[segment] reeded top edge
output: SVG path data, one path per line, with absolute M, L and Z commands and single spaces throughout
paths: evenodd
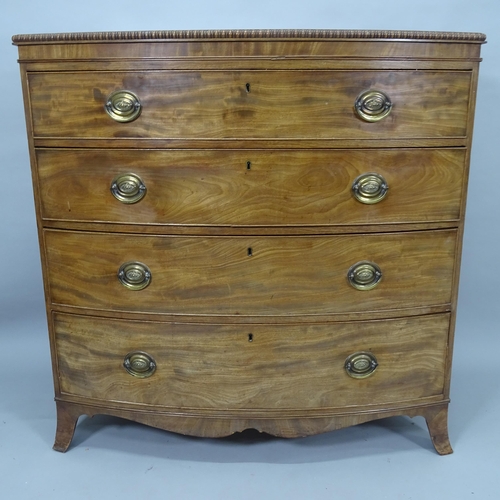
M 209 40 L 222 39 L 226 40 L 247 39 L 377 39 L 400 40 L 429 40 L 485 43 L 486 35 L 479 33 L 456 32 L 418 31 L 347 30 L 188 30 L 184 31 L 168 30 L 166 31 L 138 31 L 116 32 L 93 32 L 42 34 L 22 34 L 13 36 L 12 40 L 15 45 L 69 42 L 131 41 L 162 40 Z

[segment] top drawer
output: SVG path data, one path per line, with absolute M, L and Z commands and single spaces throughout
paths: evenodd
M 105 72 L 101 71 L 34 73 L 28 75 L 34 137 L 98 138 L 247 139 L 373 139 L 465 137 L 471 73 L 467 71 L 298 71 L 170 71 Z M 366 121 L 355 112 L 355 102 L 362 92 L 376 90 L 386 95 L 392 106 L 389 114 L 375 123 Z M 125 90 L 138 98 L 138 116 L 131 122 L 118 122 L 104 110 L 110 95 L 117 90 Z M 118 99 L 115 104 L 117 110 L 129 104 Z M 368 109 L 378 104 L 369 99 L 363 103 Z

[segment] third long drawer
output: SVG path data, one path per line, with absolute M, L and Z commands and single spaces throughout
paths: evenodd
M 179 236 L 152 236 L 82 232 L 62 230 L 44 230 L 51 303 L 85 308 L 115 311 L 174 314 L 256 316 L 297 316 L 393 310 L 445 305 L 451 303 L 457 234 L 456 230 L 442 230 L 376 234 L 286 237 L 240 236 L 191 237 Z M 360 290 L 351 285 L 371 288 L 371 278 L 378 282 L 373 288 Z

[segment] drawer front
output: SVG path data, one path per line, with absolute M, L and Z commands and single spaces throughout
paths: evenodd
M 181 408 L 225 409 L 307 409 L 394 403 L 441 395 L 443 390 L 449 319 L 447 314 L 384 321 L 303 325 L 221 325 L 175 324 L 101 319 L 61 314 L 54 314 L 55 338 L 60 386 L 63 393 L 102 400 Z M 374 356 L 378 365 L 372 374 L 362 379 L 349 377 L 345 368 L 346 359 L 356 352 L 367 352 Z M 154 364 L 154 372 L 146 378 L 140 378 L 124 369 L 124 361 L 128 354 L 146 353 Z
M 469 71 L 390 71 L 224 71 L 76 72 L 29 73 L 29 84 L 34 136 L 39 137 L 124 138 L 170 138 L 175 139 L 196 138 L 219 139 L 225 138 L 326 139 L 371 139 L 465 137 L 466 131 L 471 75 Z M 366 90 L 377 90 L 387 95 L 393 105 L 390 114 L 376 123 L 364 121 L 354 111 L 356 99 Z M 106 113 L 105 107 L 110 95 L 119 89 L 134 93 L 140 103 L 140 116 L 130 123 L 117 122 Z
M 301 315 L 383 310 L 446 304 L 450 302 L 456 238 L 456 230 L 383 234 L 299 237 L 205 237 L 143 236 L 46 230 L 45 237 L 51 297 L 53 303 L 89 308 L 142 312 L 177 314 L 224 315 Z M 350 285 L 347 278 L 349 268 L 361 261 L 372 261 L 380 267 L 383 279 L 370 290 L 359 290 Z M 131 289 L 120 281 L 117 274 L 120 269 L 127 275 L 129 262 L 138 262 L 148 267 L 131 276 L 129 284 L 151 272 L 149 285 L 139 290 Z
M 61 150 L 40 149 L 36 152 L 42 204 L 42 218 L 73 221 L 187 225 L 307 226 L 314 225 L 363 224 L 446 221 L 459 219 L 465 160 L 465 150 L 445 149 L 290 151 L 241 151 Z M 373 172 L 382 176 L 389 188 L 385 197 L 375 204 L 365 204 L 355 198 L 352 188 L 354 181 L 361 175 Z M 136 175 L 146 188 L 144 197 L 130 205 L 131 198 L 114 196 L 110 189 L 114 180 L 132 173 Z

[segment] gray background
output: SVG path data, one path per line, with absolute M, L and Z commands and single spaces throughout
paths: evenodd
M 500 166 L 499 162 L 500 4 L 499 0 L 363 0 L 341 1 L 185 0 L 178 2 L 88 0 L 83 2 L 19 0 L 3 6 L 0 18 L 1 74 L 0 149 L 1 153 L 0 326 L 0 488 L 3 498 L 29 499 L 42 498 L 120 498 L 225 499 L 275 498 L 348 499 L 438 499 L 498 498 L 498 476 L 500 437 L 498 426 L 499 403 L 498 270 Z M 251 433 L 220 440 L 189 438 L 104 416 L 80 420 L 70 452 L 62 455 L 51 450 L 55 426 L 55 413 L 30 173 L 16 48 L 9 44 L 12 34 L 47 32 L 176 29 L 234 29 L 238 28 L 377 29 L 476 31 L 488 34 L 488 44 L 483 46 L 468 202 L 450 412 L 450 434 L 455 454 L 440 458 L 432 449 L 423 419 L 395 418 L 323 435 L 294 440 L 284 440 Z

